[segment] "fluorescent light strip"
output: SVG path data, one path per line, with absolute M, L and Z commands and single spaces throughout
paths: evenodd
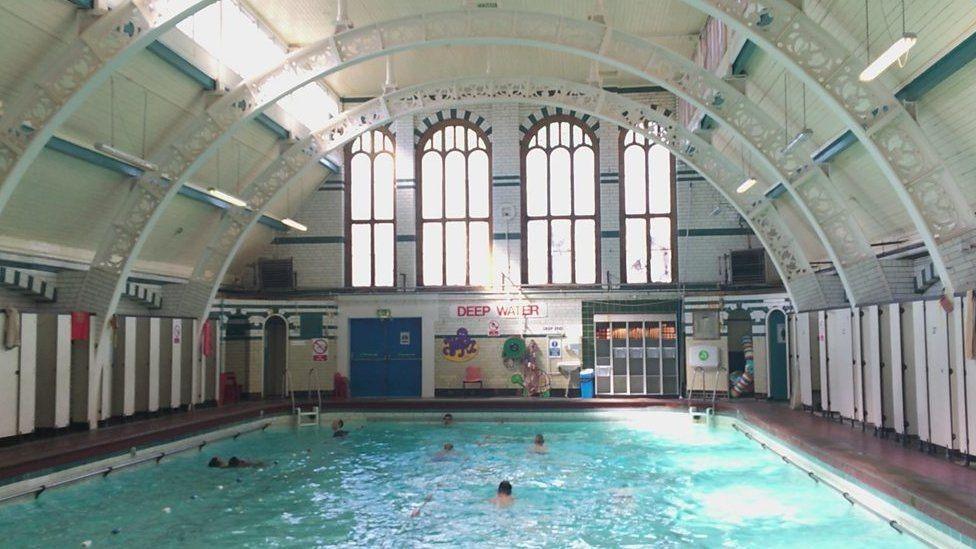
M 235 206 L 242 207 L 247 207 L 247 203 L 243 200 L 237 197 L 223 192 L 218 189 L 212 187 L 207 190 L 208 194 Z
M 757 182 L 756 178 L 750 177 L 744 181 L 736 190 L 737 194 L 742 194 L 746 192 L 754 186 Z
M 809 128 L 804 128 L 783 148 L 779 151 L 781 155 L 788 155 L 798 146 L 812 136 L 813 130 Z
M 889 48 L 873 61 L 860 73 L 859 78 L 861 82 L 868 82 L 874 80 L 878 76 L 892 64 L 905 54 L 914 46 L 917 41 L 917 36 L 912 33 L 905 33 L 902 37 L 892 44 Z
M 126 152 L 104 143 L 97 142 L 93 145 L 95 149 L 116 159 L 147 171 L 153 172 L 157 171 L 158 166 L 140 157 Z
M 307 226 L 304 225 L 290 218 L 285 218 L 281 220 L 283 224 L 290 227 L 303 232 L 307 231 Z

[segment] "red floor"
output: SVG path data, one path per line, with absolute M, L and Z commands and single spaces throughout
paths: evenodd
M 919 452 L 914 446 L 904 447 L 891 439 L 880 439 L 867 432 L 805 412 L 793 411 L 784 405 L 758 401 L 720 402 L 721 410 L 738 410 L 753 424 L 775 435 L 792 446 L 933 517 L 971 538 L 976 539 L 976 469 L 959 465 L 940 456 Z M 257 418 L 262 413 L 275 413 L 289 410 L 290 402 L 279 401 L 255 401 L 215 408 L 208 408 L 151 419 L 138 420 L 93 431 L 79 432 L 30 441 L 0 449 L 0 480 L 124 452 L 133 447 L 146 446 L 216 428 L 223 425 Z M 461 398 L 457 399 L 328 401 L 326 410 L 538 410 L 604 408 L 633 408 L 685 406 L 681 401 L 652 399 L 540 399 L 500 398 L 482 399 Z

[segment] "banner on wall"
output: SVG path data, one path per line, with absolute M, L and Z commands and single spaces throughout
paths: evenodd
M 459 303 L 451 307 L 451 316 L 458 318 L 470 318 L 507 319 L 530 318 L 542 318 L 547 316 L 547 304 L 522 301 L 491 303 Z
M 328 360 L 328 343 L 326 339 L 322 338 L 312 339 L 312 360 L 318 362 L 323 362 Z

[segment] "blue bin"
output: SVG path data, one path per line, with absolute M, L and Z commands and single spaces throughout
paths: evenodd
M 584 369 L 580 371 L 580 384 L 581 398 L 594 398 L 594 369 Z

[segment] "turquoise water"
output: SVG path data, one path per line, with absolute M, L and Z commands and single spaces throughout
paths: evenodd
M 347 422 L 348 439 L 333 439 L 326 428 L 276 428 L 209 445 L 203 453 L 191 452 L 164 460 L 162 464 L 122 472 L 43 494 L 38 500 L 0 507 L 0 544 L 4 547 L 76 547 L 87 539 L 95 546 L 176 547 L 301 547 L 318 546 L 383 547 L 451 546 L 604 547 L 642 546 L 683 547 L 897 547 L 918 545 L 914 539 L 897 533 L 882 520 L 854 505 L 731 429 L 687 425 L 685 418 L 660 413 L 650 427 L 620 422 L 459 422 L 450 427 L 415 422 Z M 212 455 L 267 461 L 266 467 L 231 470 L 205 467 Z M 513 482 L 516 504 L 500 510 L 488 502 L 502 478 Z M 529 453 L 530 441 L 537 432 L 546 435 L 549 454 Z M 444 442 L 454 443 L 456 456 L 443 462 L 432 459 Z

